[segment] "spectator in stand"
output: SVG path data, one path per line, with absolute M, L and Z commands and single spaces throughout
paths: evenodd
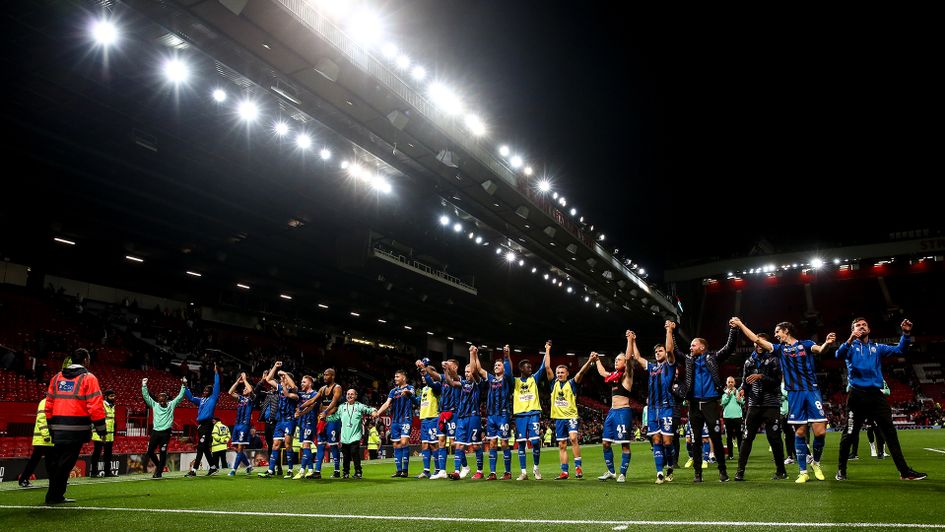
M 167 393 L 161 392 L 157 395 L 157 403 L 152 399 L 147 387 L 148 379 L 144 378 L 142 382 L 142 395 L 147 406 L 152 409 L 153 417 L 153 423 L 147 451 L 147 458 L 156 465 L 152 478 L 158 479 L 162 478 L 168 455 L 167 450 L 171 434 L 175 408 L 184 397 L 186 388 L 187 378 L 181 378 L 181 390 L 173 400 L 169 401 Z M 160 449 L 161 455 L 159 460 L 155 453 L 155 449 Z
M 33 438 L 32 442 L 33 448 L 32 453 L 23 471 L 17 480 L 20 487 L 27 488 L 31 487 L 30 479 L 38 464 L 40 459 L 44 457 L 53 445 L 47 423 L 45 412 L 46 399 L 44 398 L 39 402 L 36 419 L 34 426 Z
M 90 364 L 90 355 L 87 349 L 80 348 L 64 361 L 62 370 L 51 379 L 48 387 L 45 412 L 54 447 L 46 456 L 46 466 L 49 478 L 49 485 L 45 499 L 46 504 L 59 504 L 76 501 L 65 497 L 68 478 L 78 458 L 82 445 L 91 440 L 91 426 L 103 438 L 106 434 L 105 413 L 101 391 L 98 380 L 87 368 Z
M 111 467 L 113 446 L 115 435 L 115 407 L 116 395 L 113 390 L 107 390 L 104 394 L 104 400 L 103 404 L 106 414 L 106 437 L 100 438 L 97 433 L 92 435 L 92 439 L 94 447 L 91 462 L 91 471 L 90 476 L 95 477 L 114 477 L 118 475 L 113 472 Z M 102 457 L 104 448 L 104 461 L 100 461 Z M 100 464 L 103 465 L 103 469 L 99 469 Z

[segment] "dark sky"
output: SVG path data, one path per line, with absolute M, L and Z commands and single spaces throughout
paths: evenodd
M 607 231 L 608 241 L 653 269 L 704 257 L 746 254 L 762 236 L 782 250 L 884 240 L 890 231 L 941 227 L 932 180 L 941 180 L 941 165 L 931 159 L 939 144 L 941 89 L 930 14 L 881 12 L 790 13 L 734 11 L 645 11 L 629 2 L 584 3 L 417 0 L 391 3 L 384 11 L 389 36 L 480 109 L 495 141 L 518 147 L 551 176 L 572 205 Z

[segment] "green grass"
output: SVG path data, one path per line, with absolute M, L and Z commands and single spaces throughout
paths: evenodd
M 678 470 L 674 483 L 655 486 L 653 458 L 647 443 L 634 444 L 628 483 L 622 485 L 593 479 L 604 471 L 600 445 L 584 448 L 585 480 L 550 481 L 558 471 L 557 449 L 546 449 L 542 456 L 543 482 L 426 481 L 388 478 L 394 468 L 390 462 L 366 464 L 364 480 L 296 481 L 239 476 L 181 478 L 179 472 L 164 481 L 136 480 L 113 482 L 81 480 L 70 486 L 67 495 L 78 499 L 77 506 L 142 509 L 187 509 L 201 511 L 404 516 L 402 520 L 373 520 L 303 516 L 230 515 L 47 509 L 41 506 L 45 489 L 19 490 L 5 484 L 0 492 L 0 522 L 5 530 L 55 530 L 63 524 L 75 530 L 236 530 L 248 527 L 274 528 L 327 527 L 337 530 L 554 529 L 621 530 L 619 523 L 556 524 L 546 523 L 475 523 L 463 519 L 486 518 L 611 521 L 694 521 L 696 525 L 661 526 L 660 529 L 706 529 L 697 523 L 718 521 L 798 523 L 773 530 L 812 529 L 812 523 L 917 523 L 945 525 L 945 454 L 926 451 L 926 447 L 945 450 L 945 430 L 900 432 L 906 457 L 912 468 L 929 473 L 930 479 L 917 482 L 900 481 L 892 461 L 869 458 L 865 435 L 861 443 L 861 459 L 848 465 L 848 482 L 833 481 L 839 436 L 830 433 L 823 462 L 828 481 L 796 485 L 791 481 L 769 481 L 774 468 L 763 436 L 757 440 L 747 475 L 749 482 L 720 484 L 713 466 L 705 471 L 706 484 L 692 485 L 692 469 Z M 410 520 L 410 515 L 453 518 L 452 522 Z M 771 526 L 737 527 L 716 525 L 710 528 L 744 530 Z M 420 458 L 411 458 L 411 472 L 420 472 Z M 788 466 L 789 473 L 796 478 L 797 466 Z M 517 456 L 513 455 L 513 472 L 518 472 Z M 21 504 L 32 508 L 4 508 Z

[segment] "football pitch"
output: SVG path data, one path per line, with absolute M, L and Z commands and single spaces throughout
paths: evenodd
M 42 507 L 45 489 L 20 489 L 12 482 L 0 485 L 0 521 L 6 530 L 54 530 L 63 528 L 92 531 L 147 530 L 335 529 L 340 530 L 555 529 L 621 530 L 655 525 L 664 530 L 721 530 L 902 529 L 945 528 L 945 430 L 900 431 L 906 459 L 914 469 L 930 474 L 924 481 L 900 481 L 892 460 L 871 458 L 865 435 L 861 435 L 860 460 L 849 463 L 847 482 L 834 481 L 839 434 L 829 433 L 823 463 L 828 481 L 794 485 L 798 467 L 789 465 L 790 481 L 771 481 L 774 469 L 764 436 L 757 437 L 744 483 L 719 483 L 714 464 L 704 471 L 705 484 L 692 485 L 693 469 L 677 470 L 674 482 L 656 486 L 654 462 L 648 443 L 633 443 L 628 483 L 600 482 L 594 478 L 605 470 L 600 445 L 584 447 L 584 480 L 551 481 L 559 471 L 557 449 L 545 448 L 540 462 L 544 480 L 515 481 L 391 479 L 394 468 L 392 461 L 365 462 L 363 479 L 285 480 L 281 478 L 263 479 L 245 475 L 184 478 L 177 472 L 158 482 L 143 474 L 100 480 L 82 479 L 72 481 L 66 495 L 78 501 L 53 508 Z M 420 457 L 411 457 L 410 468 L 413 476 L 422 470 Z M 519 472 L 517 455 L 513 454 L 513 475 Z M 475 455 L 469 455 L 470 465 L 475 467 Z M 498 470 L 504 470 L 500 451 Z M 329 477 L 332 465 L 322 467 Z M 734 475 L 735 465 L 730 463 L 729 474 Z M 531 452 L 527 456 L 531 478 Z

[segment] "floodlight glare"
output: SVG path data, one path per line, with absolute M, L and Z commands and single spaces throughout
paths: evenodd
M 165 62 L 163 68 L 164 75 L 171 83 L 178 84 L 185 83 L 188 79 L 190 74 L 188 65 L 176 58 L 174 59 L 170 59 Z
M 299 148 L 304 150 L 308 149 L 311 145 L 311 137 L 304 133 L 300 133 L 296 138 L 296 143 Z
M 118 38 L 118 32 L 116 26 L 112 23 L 106 20 L 101 20 L 92 24 L 91 33 L 95 41 L 102 46 L 109 46 L 115 43 Z
M 225 101 L 227 97 L 227 95 L 225 91 L 221 89 L 215 89 L 212 93 L 212 97 L 216 102 L 221 103 Z
M 289 126 L 285 122 L 281 121 L 274 124 L 274 130 L 277 135 L 282 136 L 288 134 L 289 130 Z

